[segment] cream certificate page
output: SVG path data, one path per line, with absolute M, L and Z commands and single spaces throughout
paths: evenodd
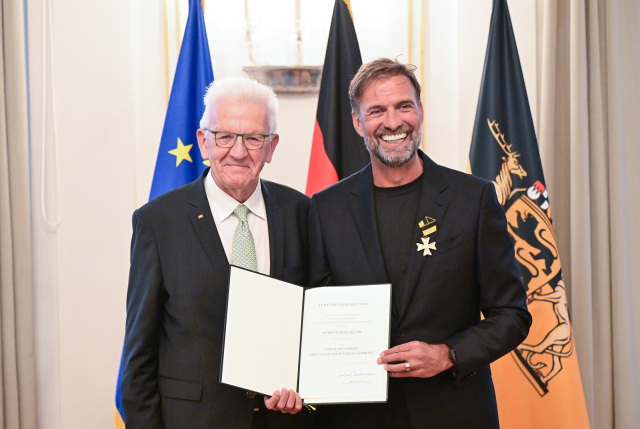
M 391 284 L 380 285 L 325 287 L 310 289 L 305 292 L 304 311 L 300 357 L 299 392 L 305 402 L 311 404 L 334 403 L 376 402 L 387 402 L 388 375 L 383 366 L 376 363 L 381 352 L 389 348 Z
M 220 382 L 267 395 L 271 395 L 274 391 L 284 388 L 296 389 L 298 378 L 298 365 L 303 297 L 304 289 L 300 287 L 254 272 L 233 266 L 230 270 L 230 279 Z

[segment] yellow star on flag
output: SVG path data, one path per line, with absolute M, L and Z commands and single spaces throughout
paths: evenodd
M 436 247 L 436 242 L 430 243 L 430 237 L 426 237 L 426 238 L 422 237 L 424 238 L 421 238 L 423 244 L 417 243 L 417 250 L 418 252 L 422 250 L 424 250 L 423 256 L 429 255 L 433 255 L 432 254 L 430 250 L 437 250 Z
M 204 160 L 203 163 L 204 165 L 209 167 L 211 166 L 210 164 L 210 160 L 208 159 L 206 160 Z
M 177 139 L 177 145 L 176 149 L 168 151 L 169 154 L 176 156 L 176 166 L 177 168 L 184 159 L 190 162 L 193 162 L 189 154 L 191 148 L 192 148 L 193 144 L 187 145 L 185 146 L 182 142 L 180 138 Z

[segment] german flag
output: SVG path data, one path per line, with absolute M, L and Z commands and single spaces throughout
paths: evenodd
M 348 91 L 350 81 L 362 64 L 362 60 L 356 35 L 349 0 L 336 0 L 334 8 L 320 89 L 316 121 L 314 131 L 306 190 L 306 194 L 310 196 L 332 184 L 360 170 L 371 161 L 363 141 L 353 127 Z
M 494 183 L 499 201 L 505 211 L 508 229 L 514 244 L 516 257 L 528 297 L 528 307 L 534 320 L 528 336 L 517 349 L 491 364 L 498 405 L 500 424 L 503 429 L 575 429 L 589 428 L 589 424 L 568 308 L 567 299 L 560 258 L 552 221 L 551 209 L 523 76 L 506 0 L 495 0 L 477 113 L 470 152 L 470 168 L 472 173 Z

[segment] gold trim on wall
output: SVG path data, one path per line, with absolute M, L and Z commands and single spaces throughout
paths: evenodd
M 168 8 L 168 0 L 164 0 L 164 18 L 165 50 L 165 88 L 167 105 L 170 97 L 170 69 L 169 64 L 170 60 L 169 55 L 169 39 Z
M 424 20 L 425 10 L 425 0 L 421 0 L 420 15 L 420 72 L 421 78 L 420 80 L 422 84 L 421 87 L 421 100 L 425 99 L 424 98 L 424 86 L 426 85 L 425 78 L 425 54 L 424 50 L 425 38 L 425 24 Z M 421 148 L 424 152 L 426 150 L 425 133 L 425 129 L 423 125 L 422 129 Z M 424 117 L 424 104 L 423 106 L 423 119 Z
M 412 65 L 413 37 L 413 0 L 408 0 L 408 63 Z
M 176 45 L 178 56 L 181 48 L 181 24 L 180 15 L 179 0 L 174 0 L 175 2 L 175 21 L 176 41 L 177 45 Z

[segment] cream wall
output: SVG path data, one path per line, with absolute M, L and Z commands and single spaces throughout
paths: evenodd
M 46 224 L 41 213 L 42 143 L 42 2 L 28 2 L 33 221 L 36 313 L 38 417 L 42 429 L 113 428 L 115 386 L 123 338 L 131 213 L 147 201 L 165 112 L 166 94 L 164 35 L 164 2 L 156 0 L 93 2 L 73 0 L 58 0 L 53 11 L 54 70 L 58 164 L 53 163 L 52 114 L 51 93 L 47 99 L 47 154 L 44 193 L 48 218 L 54 218 L 57 210 L 62 214 L 57 228 Z M 491 11 L 491 0 L 427 0 L 425 11 L 425 68 L 423 77 L 427 152 L 438 162 L 457 169 L 465 170 L 479 89 Z M 279 117 L 281 141 L 273 163 L 265 168 L 262 176 L 304 191 L 317 99 L 317 95 L 282 95 Z M 351 0 L 354 18 L 364 61 L 380 56 L 408 56 L 407 3 L 382 0 Z M 242 66 L 248 63 L 248 51 L 243 42 L 244 10 L 240 1 L 207 0 L 206 17 L 215 78 L 239 75 Z M 289 42 L 275 36 L 293 20 L 293 0 L 271 0 L 267 2 L 250 1 L 258 21 L 256 58 L 266 61 L 290 61 Z M 536 94 L 536 5 L 534 0 L 510 1 L 510 7 L 529 94 Z M 302 19 L 308 31 L 305 63 L 322 64 L 333 1 L 302 0 Z M 186 20 L 185 1 L 181 0 L 181 22 Z M 537 111 L 536 97 L 530 97 L 533 112 Z M 413 51 L 413 62 L 419 62 L 418 48 Z M 173 45 L 169 58 L 175 58 L 176 50 Z

